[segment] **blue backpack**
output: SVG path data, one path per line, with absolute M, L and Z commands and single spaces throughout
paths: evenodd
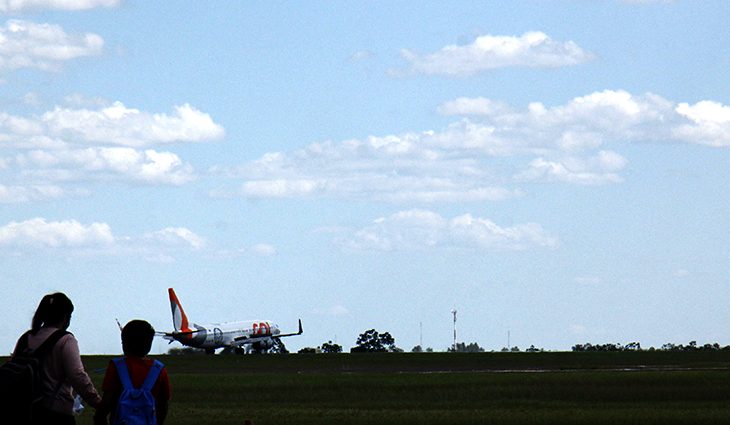
M 156 403 L 151 391 L 161 372 L 163 365 L 160 361 L 155 360 L 142 386 L 138 389 L 133 386 L 124 358 L 115 358 L 113 361 L 116 367 L 123 389 L 119 398 L 115 414 L 113 418 L 112 425 L 156 425 Z

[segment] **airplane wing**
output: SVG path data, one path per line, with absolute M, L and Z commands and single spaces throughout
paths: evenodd
M 303 332 L 303 331 L 301 319 L 299 319 L 298 324 L 298 332 L 285 334 L 281 334 L 274 336 L 278 338 L 279 338 L 283 337 L 301 335 Z
M 234 339 L 230 345 L 234 347 L 239 347 L 247 344 L 251 344 L 262 341 L 271 339 L 273 336 L 261 336 L 251 337 L 241 336 Z

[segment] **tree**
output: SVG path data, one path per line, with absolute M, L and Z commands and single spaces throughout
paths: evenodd
M 467 345 L 463 343 L 457 343 L 455 349 L 452 347 L 447 350 L 450 352 L 470 352 L 468 353 L 484 352 L 484 349 L 474 342 Z
M 317 353 L 317 349 L 309 347 L 304 347 L 297 352 L 300 354 L 313 354 Z
M 411 352 L 416 353 L 422 353 L 423 351 L 422 347 L 420 345 L 416 345 L 418 346 L 413 347 L 411 351 Z
M 334 343 L 331 340 L 326 343 L 322 344 L 321 348 L 321 352 L 324 353 L 341 353 L 342 351 L 342 346 L 338 344 Z
M 397 350 L 394 338 L 387 332 L 380 334 L 374 329 L 370 329 L 359 335 L 359 336 L 356 342 L 356 346 L 351 349 L 351 352 L 393 352 Z

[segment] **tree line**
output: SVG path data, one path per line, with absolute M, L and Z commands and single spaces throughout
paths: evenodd
M 721 346 L 717 343 L 707 343 L 703 345 L 698 345 L 696 341 L 690 341 L 687 345 L 670 343 L 663 344 L 660 348 L 651 347 L 647 349 L 642 348 L 640 342 L 632 342 L 625 345 L 613 343 L 601 344 L 593 344 L 589 343 L 581 344 L 577 344 L 572 347 L 572 351 L 577 352 L 584 352 L 601 351 L 606 352 L 635 351 L 721 351 L 730 351 L 730 346 Z
M 572 345 L 571 352 L 614 352 L 637 351 L 730 351 L 730 346 L 721 346 L 717 343 L 698 345 L 696 341 L 690 341 L 687 345 L 667 343 L 658 348 L 651 347 L 647 349 L 643 348 L 639 342 L 631 342 L 626 344 L 614 343 L 595 344 L 589 343 Z M 397 353 L 406 351 L 396 345 L 395 338 L 388 332 L 379 332 L 374 329 L 369 329 L 360 334 L 357 339 L 354 347 L 350 348 L 350 353 Z M 343 353 L 343 346 L 330 340 L 316 347 L 305 347 L 299 350 L 298 354 L 321 354 Z M 469 353 L 477 353 L 487 351 L 475 342 L 468 343 L 460 342 L 455 345 L 447 348 L 446 352 Z M 169 350 L 168 354 L 175 355 L 202 354 L 203 350 L 187 347 L 174 347 Z M 289 353 L 282 341 L 276 338 L 273 347 L 262 352 L 285 354 Z M 409 351 L 415 353 L 429 353 L 435 351 L 430 347 L 423 348 L 419 344 Z M 523 351 L 528 353 L 544 352 L 544 349 L 533 345 Z M 219 353 L 224 354 L 240 353 L 244 350 L 232 348 L 225 348 Z M 519 347 L 503 347 L 500 352 L 523 352 Z

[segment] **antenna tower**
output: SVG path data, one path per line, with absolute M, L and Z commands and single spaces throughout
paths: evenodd
M 457 311 L 455 308 L 450 311 L 453 315 L 453 351 L 456 352 L 457 348 L 457 331 L 456 327 L 457 315 Z

